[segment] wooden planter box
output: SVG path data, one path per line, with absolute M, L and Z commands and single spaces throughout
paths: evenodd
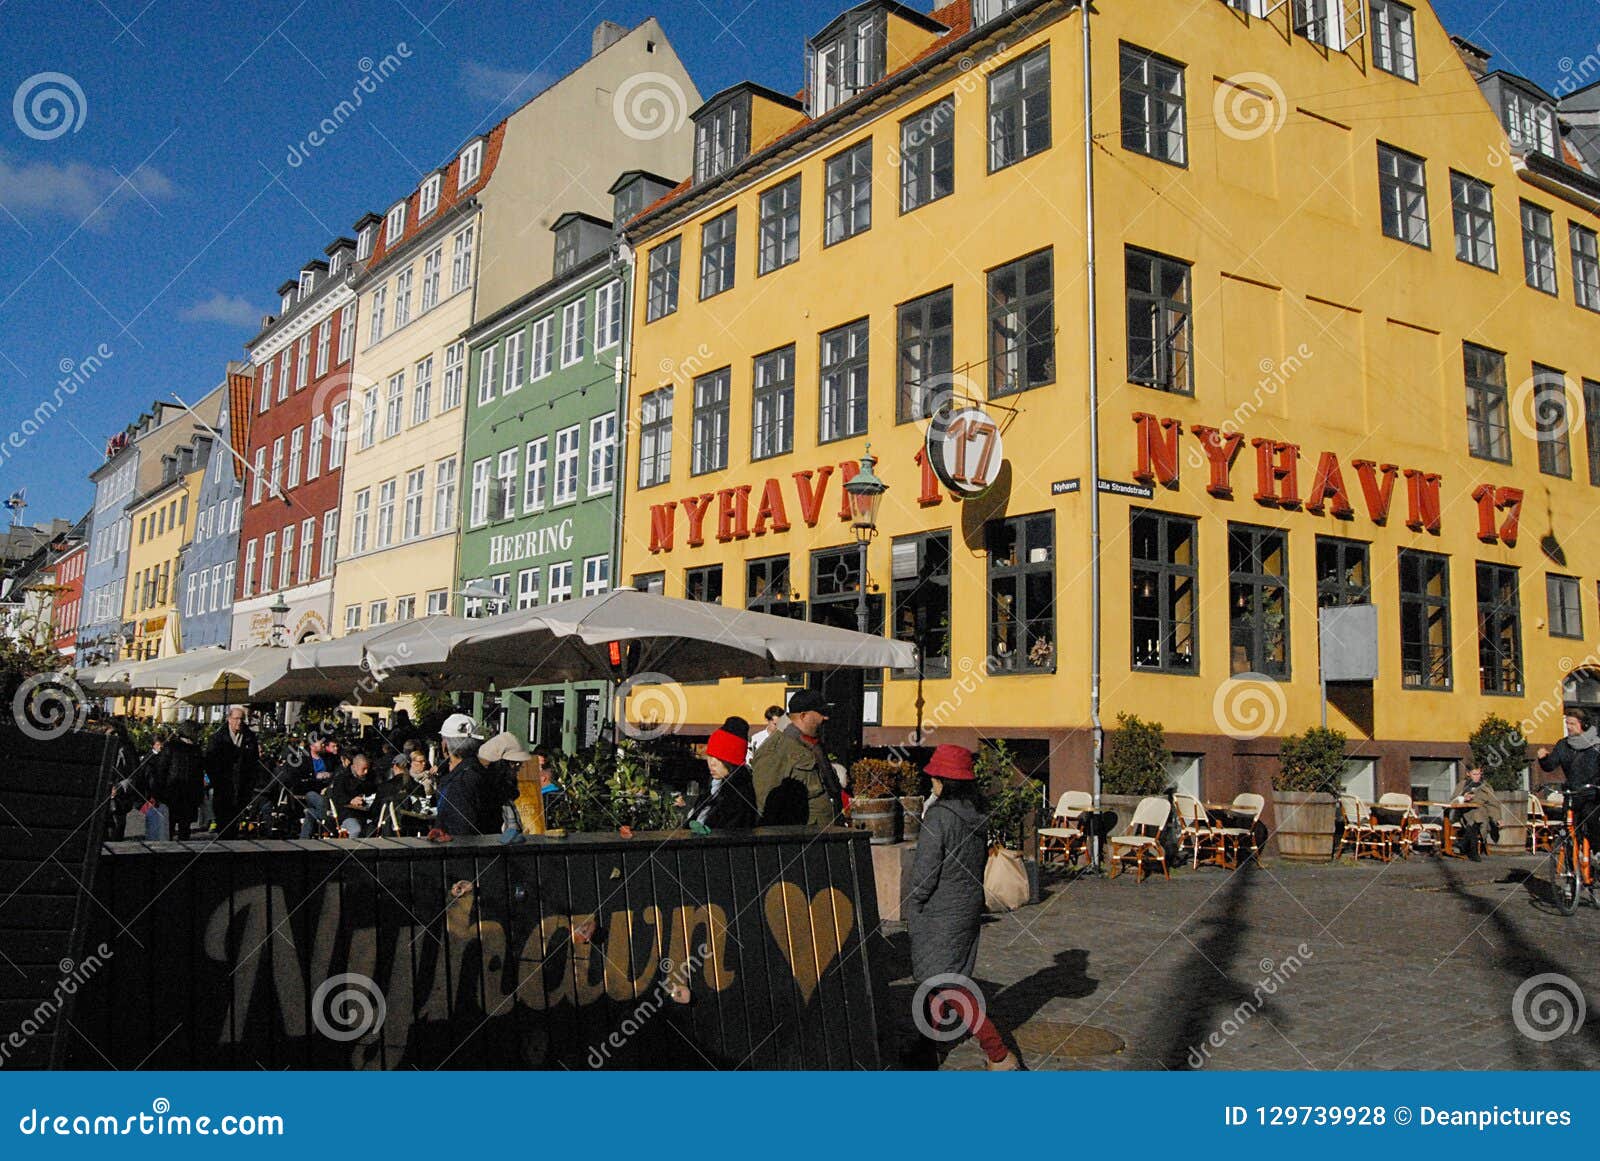
M 1333 846 L 1338 816 L 1337 801 L 1329 794 L 1274 790 L 1272 798 L 1274 813 L 1272 840 L 1276 845 L 1278 856 L 1288 862 L 1331 862 L 1334 856 Z
M 1527 835 L 1528 791 L 1519 790 L 1496 792 L 1502 804 L 1501 816 L 1498 820 L 1499 828 L 1499 840 L 1490 842 L 1489 853 L 1496 855 L 1519 855 L 1527 852 Z

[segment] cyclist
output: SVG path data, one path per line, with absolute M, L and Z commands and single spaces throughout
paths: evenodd
M 1566 736 L 1554 748 L 1540 747 L 1537 752 L 1540 768 L 1548 773 L 1561 769 L 1571 792 L 1587 791 L 1576 797 L 1574 807 L 1581 828 L 1587 835 L 1593 852 L 1600 854 L 1600 739 L 1587 709 L 1575 708 L 1565 715 Z

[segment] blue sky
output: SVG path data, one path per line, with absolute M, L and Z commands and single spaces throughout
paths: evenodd
M 11 433 L 72 367 L 104 348 L 103 365 L 20 450 L 0 451 L 0 495 L 27 487 L 29 522 L 80 515 L 92 497 L 85 475 L 99 463 L 103 441 L 156 399 L 176 390 L 191 401 L 214 385 L 275 302 L 274 288 L 369 208 L 382 210 L 462 142 L 585 58 L 593 25 L 605 17 L 629 25 L 656 14 L 705 95 L 747 77 L 788 92 L 803 84 L 799 45 L 849 0 L 537 0 L 314 0 L 247 5 L 181 0 L 0 0 L 0 98 L 13 95 L 38 73 L 65 73 L 82 93 L 76 130 L 42 141 L 29 136 L 0 108 L 0 428 Z M 1449 29 L 1497 52 L 1496 63 L 1556 88 L 1567 68 L 1600 50 L 1600 10 L 1592 0 L 1439 0 L 1435 7 Z M 410 54 L 330 142 L 293 167 L 288 153 L 362 78 L 363 63 L 399 52 Z

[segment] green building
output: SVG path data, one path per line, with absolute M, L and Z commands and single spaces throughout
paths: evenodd
M 576 212 L 564 214 L 550 227 L 556 236 L 553 277 L 479 322 L 466 333 L 469 355 L 462 520 L 456 586 L 463 594 L 461 612 L 468 617 L 525 608 L 605 592 L 614 584 L 618 556 L 622 395 L 627 356 L 631 264 L 609 221 Z M 571 751 L 595 741 L 606 715 L 604 683 L 569 683 L 503 691 L 478 708 L 482 716 L 539 745 Z M 633 215 L 675 183 L 635 170 L 612 186 L 619 221 Z

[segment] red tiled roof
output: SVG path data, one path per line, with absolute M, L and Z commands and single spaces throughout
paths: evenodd
M 231 370 L 227 373 L 229 420 L 229 443 L 236 455 L 229 456 L 236 480 L 242 477 L 242 460 L 248 449 L 248 437 L 252 402 L 255 396 L 256 375 L 261 373 L 258 368 L 250 371 L 236 372 Z
M 373 251 L 367 262 L 368 269 L 377 266 L 394 250 L 399 249 L 423 229 L 431 225 L 456 204 L 481 191 L 492 177 L 504 140 L 506 125 L 504 119 L 487 133 L 480 172 L 477 180 L 465 189 L 457 189 L 460 160 L 459 152 L 443 172 L 438 206 L 425 221 L 418 221 L 421 187 L 412 191 L 405 200 L 407 205 L 406 226 L 401 238 L 392 246 L 386 243 L 384 228 L 380 224 Z M 396 203 L 390 203 L 387 209 L 392 209 Z

